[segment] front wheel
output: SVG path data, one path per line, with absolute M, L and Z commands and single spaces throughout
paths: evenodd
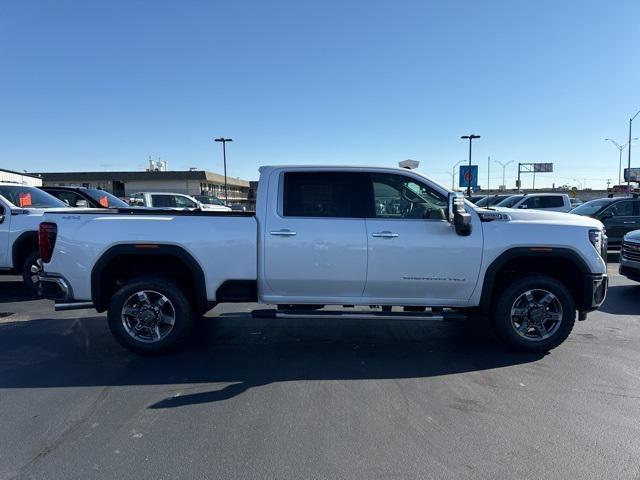
M 491 316 L 491 322 L 497 335 L 510 346 L 516 350 L 528 352 L 546 352 L 560 345 L 568 337 L 575 323 L 576 309 L 572 295 L 565 286 L 554 278 L 544 275 L 532 275 L 511 282 L 497 298 Z
M 193 325 L 194 314 L 187 297 L 180 287 L 162 277 L 148 276 L 131 280 L 116 292 L 109 303 L 108 316 L 109 327 L 116 340 L 123 346 L 137 354 L 157 354 L 166 352 L 175 348 L 186 339 Z

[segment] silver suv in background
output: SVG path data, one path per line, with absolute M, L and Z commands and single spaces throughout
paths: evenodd
M 530 209 L 563 212 L 568 212 L 573 208 L 568 195 L 560 193 L 540 193 L 538 194 L 519 194 L 513 195 L 506 199 L 496 204 L 495 207 L 521 209 Z

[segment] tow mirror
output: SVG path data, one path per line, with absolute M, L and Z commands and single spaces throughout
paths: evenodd
M 89 204 L 87 200 L 85 199 L 78 199 L 76 202 L 75 207 L 78 208 L 88 208 L 89 206 Z
M 518 208 L 522 209 L 526 209 L 529 207 L 525 204 L 520 205 Z
M 447 217 L 448 221 L 454 225 L 457 234 L 463 236 L 468 236 L 471 232 L 471 215 L 466 210 L 464 204 L 464 196 L 460 193 L 454 192 L 450 192 L 448 198 L 448 206 Z
M 612 212 L 605 212 L 600 216 L 600 220 L 606 220 L 612 218 L 614 216 Z

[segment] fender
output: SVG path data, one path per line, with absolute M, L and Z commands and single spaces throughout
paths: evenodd
M 25 231 L 17 237 L 13 243 L 12 248 L 12 264 L 13 270 L 18 271 L 23 267 L 20 265 L 20 250 L 22 246 L 27 242 L 34 241 L 37 247 L 38 243 L 38 231 Z
M 533 245 L 529 247 L 515 247 L 507 250 L 502 253 L 490 264 L 485 273 L 481 295 L 480 306 L 482 312 L 487 313 L 489 309 L 492 295 L 498 272 L 510 261 L 518 259 L 559 259 L 568 260 L 576 266 L 582 276 L 590 274 L 589 268 L 585 261 L 578 254 L 572 250 L 567 248 L 548 248 Z
M 195 287 L 195 298 L 197 305 L 199 311 L 207 311 L 207 298 L 206 285 L 204 273 L 201 267 L 191 254 L 181 247 L 175 245 L 153 244 L 151 249 L 151 244 L 146 244 L 136 243 L 134 244 L 121 244 L 113 246 L 103 253 L 94 265 L 91 274 L 91 292 L 92 300 L 97 311 L 104 311 L 107 307 L 107 302 L 102 301 L 100 294 L 102 286 L 101 283 L 101 277 L 104 270 L 111 262 L 115 258 L 120 255 L 147 256 L 171 256 L 177 258 L 185 263 L 193 276 Z

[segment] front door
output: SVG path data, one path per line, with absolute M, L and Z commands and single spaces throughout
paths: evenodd
M 614 203 L 599 215 L 605 227 L 610 244 L 616 245 L 620 244 L 624 235 L 630 231 L 640 228 L 638 205 L 638 200 L 625 200 Z
M 280 175 L 279 183 L 280 201 L 276 211 L 266 213 L 266 224 L 262 230 L 264 237 L 264 275 L 266 286 L 263 296 L 266 300 L 280 303 L 313 302 L 314 298 L 324 299 L 327 303 L 331 303 L 330 298 L 361 298 L 365 283 L 367 263 L 367 243 L 363 194 L 368 175 L 354 172 L 289 171 Z
M 479 220 L 473 215 L 472 231 L 469 236 L 460 236 L 456 234 L 454 226 L 446 220 L 447 198 L 414 177 L 397 174 L 377 173 L 371 175 L 376 217 L 366 219 L 369 250 L 367 279 L 364 297 L 394 299 L 388 303 L 462 305 L 469 299 L 477 283 L 482 255 L 482 232 Z

